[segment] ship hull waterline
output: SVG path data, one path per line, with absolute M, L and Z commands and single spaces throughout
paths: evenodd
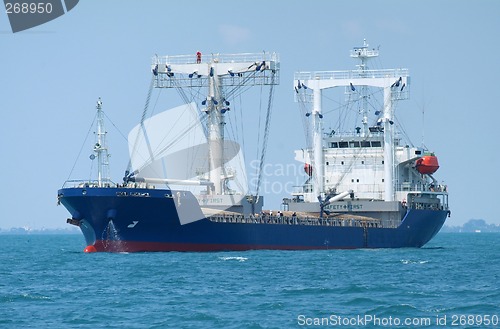
M 156 189 L 114 188 L 84 188 L 64 188 L 58 191 L 59 200 L 71 214 L 73 223 L 78 223 L 88 246 L 92 246 L 92 251 L 113 252 L 194 251 L 237 251 L 262 249 L 277 250 L 353 249 L 364 248 L 387 248 L 422 247 L 438 233 L 448 216 L 447 210 L 408 209 L 400 225 L 394 228 L 284 224 L 276 224 L 225 222 L 215 222 L 201 216 L 199 220 L 187 224 L 181 225 L 172 197 L 173 191 Z M 186 207 L 199 208 L 196 198 L 190 193 L 182 193 L 187 197 L 182 201 Z

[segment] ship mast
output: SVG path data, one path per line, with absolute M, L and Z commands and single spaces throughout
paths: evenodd
M 358 51 L 351 51 L 350 57 L 359 59 L 361 63 L 356 65 L 360 72 L 360 76 L 365 76 L 366 72 L 369 68 L 367 64 L 369 59 L 376 57 L 378 57 L 379 53 L 377 49 L 369 50 L 368 45 L 365 38 L 362 47 L 355 49 Z M 360 95 L 362 107 L 361 111 L 362 113 L 362 117 L 363 131 L 362 136 L 368 136 L 369 131 L 368 130 L 368 89 L 366 85 L 361 85 Z M 352 87 L 350 85 L 352 92 Z
M 109 157 L 108 150 L 106 142 L 106 135 L 107 133 L 104 126 L 104 113 L 102 109 L 102 103 L 101 98 L 99 98 L 96 105 L 97 111 L 97 129 L 96 133 L 97 141 L 94 146 L 94 152 L 96 153 L 98 162 L 98 176 L 97 183 L 99 187 L 105 186 L 110 183 L 109 172 Z M 95 159 L 94 155 L 91 159 Z
M 208 80 L 209 86 L 209 93 L 207 99 L 208 104 L 206 110 L 208 117 L 207 124 L 209 152 L 209 180 L 214 183 L 212 193 L 218 195 L 226 193 L 223 174 L 225 170 L 224 170 L 224 124 L 225 126 L 224 112 L 219 107 L 219 101 L 221 98 L 218 92 L 219 88 L 218 77 L 214 67 L 210 67 Z
M 324 162 L 323 139 L 322 135 L 323 131 L 322 120 L 323 118 L 321 106 L 321 94 L 320 81 L 319 76 L 315 78 L 313 90 L 313 100 L 312 123 L 311 121 L 313 136 L 312 142 L 313 144 L 313 180 L 314 178 L 313 192 L 315 196 L 320 196 L 324 191 Z
M 409 95 L 409 74 L 407 69 L 391 69 L 369 70 L 366 62 L 371 58 L 378 56 L 378 50 L 369 49 L 365 39 L 363 46 L 351 49 L 350 57 L 361 59 L 361 64 L 357 65 L 358 69 L 349 71 L 332 71 L 296 72 L 294 78 L 294 87 L 296 91 L 296 101 L 302 100 L 309 101 L 310 98 L 298 95 L 299 89 L 305 92 L 312 90 L 313 111 L 306 116 L 313 116 L 310 124 L 313 134 L 312 143 L 313 173 L 314 183 L 312 200 L 322 196 L 324 189 L 324 156 L 322 132 L 321 96 L 324 89 L 343 86 L 350 92 L 354 92 L 357 86 L 361 87 L 363 122 L 363 136 L 369 136 L 367 101 L 367 87 L 383 88 L 384 97 L 383 113 L 378 122 L 383 126 L 384 144 L 384 177 L 385 201 L 394 201 L 394 154 L 395 150 L 393 125 L 394 117 L 393 100 L 407 99 Z

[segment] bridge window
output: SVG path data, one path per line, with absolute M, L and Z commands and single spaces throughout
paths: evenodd
M 369 147 L 371 146 L 370 141 L 361 141 L 361 147 Z
M 360 142 L 358 141 L 352 141 L 350 142 L 349 143 L 349 147 L 358 148 L 360 147 Z

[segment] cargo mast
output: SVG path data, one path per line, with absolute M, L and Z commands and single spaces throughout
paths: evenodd
M 381 126 L 384 136 L 384 169 L 385 201 L 395 201 L 394 188 L 394 131 L 393 127 L 394 119 L 393 100 L 407 99 L 409 94 L 409 74 L 407 69 L 388 69 L 370 70 L 367 66 L 367 60 L 378 56 L 378 50 L 369 49 L 365 39 L 363 46 L 354 48 L 349 55 L 361 61 L 357 70 L 343 71 L 331 71 L 299 72 L 295 73 L 294 84 L 296 91 L 296 101 L 312 101 L 312 113 L 306 114 L 312 118 L 310 125 L 313 136 L 311 148 L 313 163 L 313 194 L 310 201 L 322 196 L 325 192 L 324 187 L 324 155 L 321 101 L 322 90 L 342 86 L 346 88 L 346 93 L 354 92 L 358 85 L 361 89 L 363 122 L 363 135 L 369 135 L 366 98 L 367 94 L 367 87 L 383 88 L 384 99 L 383 110 L 379 115 L 377 124 Z M 301 97 L 298 93 L 298 89 L 312 89 L 312 97 Z
M 196 55 L 165 56 L 153 58 L 152 69 L 155 79 L 154 88 L 206 88 L 206 97 L 200 104 L 206 107 L 202 110 L 207 114 L 207 136 L 209 148 L 209 159 L 208 178 L 213 184 L 212 188 L 208 188 L 208 194 L 220 195 L 229 193 L 226 182 L 230 178 L 224 166 L 224 137 L 225 115 L 230 109 L 229 97 L 233 95 L 237 89 L 246 88 L 257 85 L 274 85 L 279 84 L 279 61 L 277 53 L 235 54 L 212 54 L 204 57 L 199 51 Z M 231 91 L 226 91 L 224 87 L 233 87 Z

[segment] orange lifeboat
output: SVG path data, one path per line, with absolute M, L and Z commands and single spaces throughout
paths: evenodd
M 304 166 L 304 170 L 308 176 L 312 176 L 312 174 L 313 168 L 311 164 L 305 163 Z
M 436 172 L 438 170 L 439 166 L 437 157 L 433 155 L 426 155 L 416 160 L 415 166 L 418 172 L 422 174 L 432 174 Z

